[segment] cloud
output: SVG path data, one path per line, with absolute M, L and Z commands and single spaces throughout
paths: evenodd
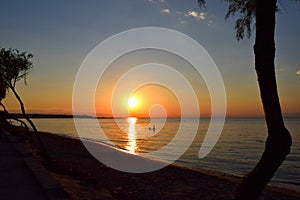
M 295 73 L 298 75 L 300 75 L 300 70 L 299 70 Z
M 166 1 L 164 0 L 148 0 L 148 2 L 155 3 L 164 3 Z
M 170 14 L 170 9 L 162 9 L 162 12 L 165 13 Z
M 206 19 L 205 14 L 206 16 L 206 13 L 194 11 L 188 11 L 185 15 L 185 16 L 189 16 L 193 17 L 198 20 L 202 20 Z

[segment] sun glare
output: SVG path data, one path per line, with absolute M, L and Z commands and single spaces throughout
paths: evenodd
M 138 100 L 136 98 L 132 97 L 128 99 L 128 106 L 132 108 L 137 106 L 138 102 Z

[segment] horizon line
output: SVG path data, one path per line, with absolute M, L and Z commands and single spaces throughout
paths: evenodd
M 87 114 L 65 114 L 61 113 L 57 114 L 53 113 L 28 113 L 25 115 L 29 115 L 30 118 L 91 118 L 104 119 L 123 118 L 135 117 L 141 119 L 150 119 L 151 117 L 147 117 L 141 116 L 142 117 L 134 116 L 115 116 L 117 117 L 109 116 L 102 116 L 100 115 L 94 116 Z M 225 118 L 263 118 L 265 117 L 264 115 L 260 115 L 248 114 L 250 115 L 244 114 L 240 114 L 242 115 L 226 115 Z M 210 115 L 204 115 L 199 117 L 195 116 L 187 116 L 183 117 L 179 116 L 173 116 L 167 117 L 168 119 L 183 118 L 209 118 L 212 116 Z M 297 114 L 283 114 L 283 117 L 300 117 L 300 113 L 295 113 Z M 10 115 L 16 115 L 20 118 L 22 118 L 22 113 L 10 113 Z M 166 117 L 152 117 L 153 118 L 161 119 Z M 223 116 L 217 116 L 218 117 L 216 118 L 221 117 Z

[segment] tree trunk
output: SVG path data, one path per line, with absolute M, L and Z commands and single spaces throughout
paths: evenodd
M 19 119 L 11 117 L 6 108 L 4 104 L 0 101 L 0 105 L 3 109 L 4 113 L 5 111 L 6 116 L 6 120 L 8 119 L 12 119 L 17 121 L 20 122 L 21 125 L 23 125 L 27 132 L 27 136 L 30 130 L 29 129 L 29 128 L 26 123 Z
M 31 119 L 27 116 L 24 105 L 21 98 L 16 91 L 14 87 L 9 86 L 9 87 L 12 91 L 18 101 L 19 102 L 22 113 L 23 116 L 30 125 L 32 128 L 36 137 L 37 137 L 42 152 L 45 157 L 48 157 L 48 155 L 42 141 L 41 142 L 41 138 L 39 137 L 37 129 Z
M 6 108 L 4 104 L 0 101 L 0 104 L 3 109 L 3 111 L 7 114 L 8 113 Z
M 268 130 L 268 136 L 266 142 L 264 151 L 260 160 L 254 169 L 244 177 L 238 189 L 235 199 L 257 199 L 262 191 L 273 176 L 276 171 L 290 152 L 290 148 L 292 143 L 292 140 L 290 135 L 284 124 L 277 90 L 274 59 L 275 59 L 275 43 L 274 39 L 275 27 L 276 0 L 256 0 L 256 38 L 254 47 L 255 59 L 255 67 L 257 74 L 261 97 L 265 115 L 265 118 Z

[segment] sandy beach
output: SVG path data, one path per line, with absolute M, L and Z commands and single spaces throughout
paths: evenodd
M 216 175 L 171 165 L 162 169 L 153 172 L 138 174 L 121 172 L 107 167 L 94 158 L 85 148 L 80 140 L 68 138 L 50 133 L 42 132 L 38 132 L 46 148 L 50 158 L 46 160 L 36 152 L 37 157 L 51 174 L 62 186 L 69 195 L 70 199 L 166 199 L 231 199 L 234 195 L 237 185 L 240 180 L 238 177 Z M 300 199 L 300 194 L 289 190 L 273 187 L 268 187 L 262 194 L 260 199 Z M 36 149 L 36 144 L 31 142 L 33 149 Z M 23 132 L 19 130 L 18 135 Z

